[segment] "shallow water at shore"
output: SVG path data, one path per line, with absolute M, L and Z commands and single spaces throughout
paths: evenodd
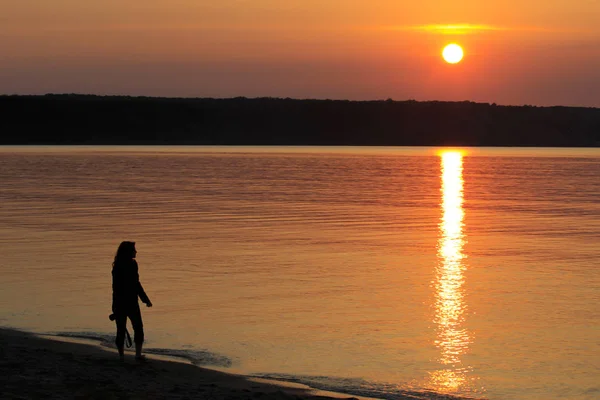
M 338 392 L 340 386 L 369 388 L 383 397 L 402 391 L 436 392 L 495 399 L 542 398 L 593 398 L 599 393 L 600 353 L 597 324 L 600 317 L 597 233 L 600 227 L 600 149 L 472 149 L 459 158 L 443 158 L 434 149 L 350 148 L 5 148 L 0 149 L 0 243 L 3 249 L 0 290 L 0 323 L 44 333 L 64 332 L 110 338 L 115 327 L 107 319 L 110 309 L 110 263 L 120 240 L 136 240 L 142 282 L 155 307 L 143 310 L 148 348 L 169 349 L 191 355 L 210 354 L 231 364 L 215 366 L 245 373 L 291 380 L 311 380 Z

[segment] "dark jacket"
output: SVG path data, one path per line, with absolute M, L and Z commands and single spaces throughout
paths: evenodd
M 139 280 L 138 265 L 136 261 L 133 258 L 132 260 L 116 264 L 113 267 L 112 272 L 113 284 L 112 282 L 113 292 L 113 312 L 117 312 L 118 309 L 127 308 L 138 304 L 138 296 L 145 303 L 149 303 L 150 301 L 143 288 Z

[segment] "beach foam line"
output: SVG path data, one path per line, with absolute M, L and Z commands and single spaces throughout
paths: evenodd
M 144 351 L 145 355 L 152 355 L 158 359 L 167 359 L 173 361 L 184 362 L 203 367 L 225 371 L 233 366 L 233 361 L 229 358 L 223 355 L 204 350 L 182 350 L 155 348 L 145 346 Z M 49 339 L 78 342 L 84 344 L 98 345 L 111 350 L 116 351 L 114 343 L 115 338 L 114 334 L 104 334 L 84 332 L 58 332 L 49 334 L 39 335 Z M 134 353 L 134 348 L 128 349 L 124 351 Z
M 181 399 L 185 398 L 236 399 L 298 400 L 309 399 L 355 399 L 360 398 L 341 393 L 327 393 L 302 385 L 255 379 L 192 365 L 190 361 L 166 355 L 150 355 L 148 363 L 137 363 L 132 355 L 127 353 L 125 363 L 120 362 L 114 349 L 107 348 L 92 339 L 61 336 L 39 335 L 7 328 L 0 328 L 0 376 L 2 376 L 3 398 L 52 398 L 56 399 L 87 398 L 108 398 Z
M 469 398 L 423 390 L 421 391 L 398 388 L 397 384 L 386 384 L 366 381 L 359 378 L 345 378 L 322 376 L 312 376 L 281 374 L 249 374 L 232 369 L 232 360 L 225 356 L 205 350 L 181 350 L 154 348 L 145 348 L 145 352 L 148 357 L 153 359 L 186 363 L 246 378 L 251 381 L 311 392 L 320 395 L 339 399 L 351 396 L 365 400 L 375 399 L 388 400 L 404 399 L 419 400 L 474 400 Z M 114 335 L 85 332 L 60 332 L 42 336 L 47 338 L 70 342 L 94 345 L 98 345 L 115 353 L 114 340 Z M 133 349 L 126 349 L 133 357 Z
M 297 383 L 305 385 L 312 388 L 317 388 L 324 393 L 330 392 L 335 393 L 343 392 L 364 399 L 401 400 L 482 400 L 482 397 L 474 397 L 460 396 L 452 394 L 441 393 L 426 389 L 419 390 L 399 387 L 399 385 L 394 383 L 377 382 L 369 381 L 359 378 L 347 378 L 323 376 L 293 375 L 285 374 L 262 374 L 258 375 L 253 375 L 267 378 L 271 382 L 280 382 Z

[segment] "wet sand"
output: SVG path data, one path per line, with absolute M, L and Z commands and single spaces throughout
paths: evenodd
M 268 399 L 272 400 L 309 399 L 356 398 L 349 395 L 337 395 L 317 391 L 307 387 L 290 387 L 254 381 L 245 377 L 202 368 L 186 363 L 153 358 L 144 363 L 136 362 L 132 354 L 127 354 L 125 362 L 120 362 L 115 350 L 104 349 L 99 346 L 53 340 L 10 329 L 0 328 L 0 397 L 4 399 L 35 399 L 42 398 L 65 399 L 229 399 Z

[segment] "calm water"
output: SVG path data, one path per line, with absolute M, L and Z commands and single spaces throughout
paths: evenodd
M 600 399 L 600 149 L 468 149 L 464 155 L 424 148 L 152 148 L 28 148 L 0 147 L 0 324 L 40 332 L 83 334 L 111 339 L 115 326 L 108 320 L 111 298 L 111 261 L 121 240 L 137 241 L 141 280 L 155 307 L 143 310 L 148 348 L 188 355 L 203 364 L 225 367 L 232 371 L 300 381 L 324 388 L 379 397 L 415 392 L 427 399 L 429 391 L 493 399 Z

